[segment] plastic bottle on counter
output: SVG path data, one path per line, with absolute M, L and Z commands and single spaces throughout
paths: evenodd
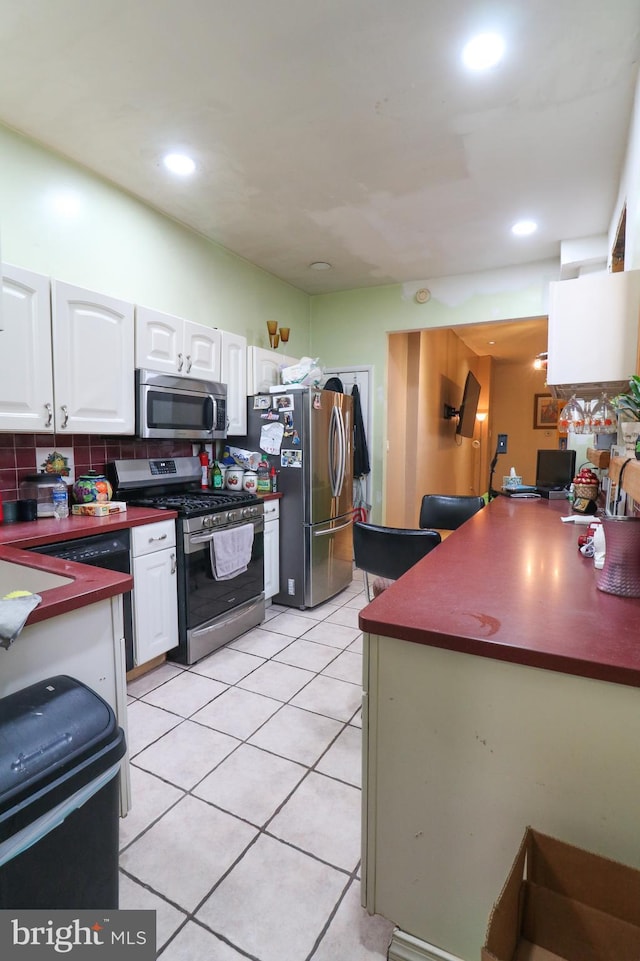
M 272 488 L 271 485 L 271 480 L 268 463 L 262 460 L 259 464 L 257 472 L 257 491 L 260 493 L 270 492 Z
M 221 490 L 223 487 L 223 476 L 217 459 L 213 464 L 211 470 L 211 487 L 215 490 Z
M 272 492 L 277 492 L 278 488 L 277 473 L 275 467 L 272 467 L 270 471 L 271 489 Z
M 68 490 L 66 484 L 61 478 L 55 485 L 52 490 L 53 515 L 58 519 L 63 519 L 69 516 Z

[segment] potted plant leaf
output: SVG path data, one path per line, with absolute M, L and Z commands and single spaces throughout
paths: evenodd
M 635 451 L 636 458 L 640 459 L 640 453 L 638 449 L 640 429 L 640 375 L 632 375 L 629 379 L 629 390 L 618 395 L 612 401 L 613 405 L 617 412 L 619 424 L 626 448 L 631 451 Z

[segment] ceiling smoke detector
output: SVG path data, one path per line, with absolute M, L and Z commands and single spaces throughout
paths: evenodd
M 427 302 L 430 298 L 430 292 L 427 288 L 422 288 L 417 291 L 415 295 L 415 299 L 418 303 L 423 304 Z

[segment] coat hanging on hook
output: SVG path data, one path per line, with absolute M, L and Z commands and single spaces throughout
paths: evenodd
M 365 431 L 360 399 L 360 392 L 356 383 L 352 388 L 354 430 L 353 434 L 354 454 L 354 465 L 353 470 L 354 478 L 361 477 L 370 472 L 370 465 Z

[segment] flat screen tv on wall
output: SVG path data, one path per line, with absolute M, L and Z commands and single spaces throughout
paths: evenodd
M 481 389 L 481 385 L 470 370 L 466 377 L 456 430 L 457 434 L 469 438 L 473 438 L 480 393 Z

